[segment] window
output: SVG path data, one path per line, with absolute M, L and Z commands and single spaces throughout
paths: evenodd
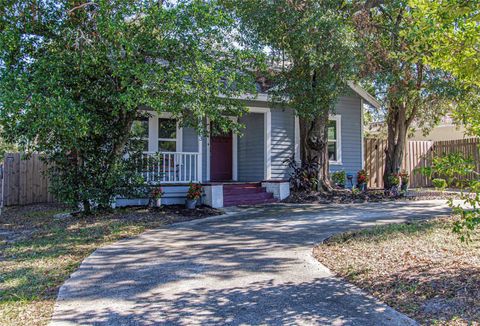
M 163 118 L 159 118 L 158 123 L 158 152 L 175 152 L 177 145 L 177 125 L 176 120 L 172 119 Z
M 337 164 L 341 164 L 341 147 L 340 128 L 341 124 L 339 114 L 330 120 L 328 127 L 328 152 L 330 163 Z
M 135 140 L 136 142 L 137 140 L 140 147 L 141 145 L 142 150 L 146 152 L 148 151 L 149 131 L 149 119 L 147 118 L 142 118 L 134 121 L 132 127 L 132 133 Z

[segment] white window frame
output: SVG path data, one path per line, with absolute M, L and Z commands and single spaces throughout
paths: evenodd
M 329 120 L 330 121 L 335 121 L 336 127 L 336 140 L 328 140 L 328 142 L 332 142 L 332 141 L 336 143 L 336 160 L 331 160 L 330 159 L 329 164 L 334 165 L 342 165 L 342 149 L 341 151 L 342 145 L 341 147 L 342 142 L 341 123 L 341 115 L 330 115 Z
M 159 119 L 173 119 L 172 114 L 164 112 L 160 113 L 152 112 L 149 121 L 149 152 L 155 153 L 160 151 L 158 145 L 159 141 L 172 141 L 173 143 L 173 138 L 159 138 Z M 182 138 L 183 134 L 183 128 L 181 128 L 177 120 L 176 130 L 175 147 L 175 152 L 182 152 L 183 142 Z
M 150 117 L 145 117 L 143 121 L 146 121 L 147 123 L 147 137 L 134 137 L 135 140 L 147 141 L 147 151 L 142 151 L 144 154 L 149 152 L 150 148 Z M 138 119 L 135 119 L 134 123 L 137 121 L 142 121 L 142 118 Z

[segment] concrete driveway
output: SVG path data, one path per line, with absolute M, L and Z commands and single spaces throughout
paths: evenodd
M 312 257 L 312 247 L 332 234 L 351 229 L 447 214 L 449 210 L 443 201 L 412 201 L 331 206 L 276 205 L 238 211 L 227 216 L 189 222 L 147 232 L 135 238 L 117 242 L 98 250 L 84 261 L 79 269 L 61 288 L 51 325 L 226 325 L 290 324 L 307 325 L 411 325 L 415 322 L 365 294 L 353 286 L 335 277 Z

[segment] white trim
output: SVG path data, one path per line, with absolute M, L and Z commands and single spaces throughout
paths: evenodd
M 351 81 L 347 82 L 347 83 L 350 88 L 360 96 L 360 97 L 373 106 L 378 109 L 381 107 L 381 103 L 378 100 L 359 85 Z
M 156 113 L 153 113 L 149 118 L 149 132 L 148 147 L 148 151 L 151 152 L 157 152 L 158 150 L 158 117 Z
M 247 107 L 248 112 L 251 113 L 264 113 L 271 112 L 271 109 L 266 107 Z
M 232 181 L 238 181 L 238 134 L 232 131 Z M 231 117 L 231 121 L 238 122 L 238 118 L 236 117 Z
M 330 115 L 329 118 L 330 121 L 335 121 L 336 123 L 336 138 L 337 160 L 333 161 L 330 160 L 329 163 L 331 165 L 342 165 L 342 142 L 341 121 L 341 115 L 336 114 L 338 115 Z
M 329 165 L 342 165 L 342 154 L 341 145 L 342 141 L 341 124 L 341 115 L 329 115 L 329 121 L 336 121 L 337 141 L 336 139 L 337 147 L 337 161 L 329 161 Z M 295 116 L 295 155 L 297 162 L 301 162 L 300 157 L 300 125 L 298 116 Z
M 264 112 L 264 166 L 264 180 L 270 180 L 271 178 L 272 167 L 271 150 L 271 113 L 270 109 L 267 109 L 269 110 Z
M 176 151 L 178 152 L 182 152 L 183 150 L 183 129 L 184 128 L 180 127 L 180 123 L 177 120 L 176 129 Z
M 199 183 L 204 181 L 203 178 L 203 137 L 204 136 L 200 135 L 198 137 L 198 160 L 197 165 L 198 171 L 197 171 Z
M 300 125 L 299 118 L 296 114 L 295 116 L 294 125 L 295 123 L 294 130 L 294 134 L 295 146 L 294 151 L 295 159 L 297 162 L 301 162 L 300 142 Z
M 207 136 L 206 139 L 206 164 L 206 181 L 210 181 L 211 177 L 210 175 L 211 161 L 210 163 L 211 157 L 211 153 L 210 134 L 210 120 L 207 116 L 206 122 L 207 126 L 206 125 L 207 131 L 208 138 Z
M 361 161 L 362 169 L 366 168 L 365 167 L 365 159 L 364 140 L 364 101 L 365 100 L 361 99 L 361 109 L 360 111 L 361 117 L 360 121 L 361 125 Z

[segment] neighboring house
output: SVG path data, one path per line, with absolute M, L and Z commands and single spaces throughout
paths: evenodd
M 164 202 L 168 204 L 183 203 L 189 182 L 198 182 L 203 184 L 205 188 L 204 202 L 214 207 L 267 202 L 277 199 L 282 199 L 289 195 L 289 169 L 284 161 L 292 156 L 299 157 L 299 122 L 292 109 L 273 108 L 266 93 L 261 93 L 253 99 L 244 99 L 249 111 L 237 120 L 245 126 L 242 136 L 230 133 L 207 138 L 199 136 L 193 128 L 181 128 L 167 113 L 161 114 L 151 111 L 150 118 L 136 122 L 143 125 L 145 149 L 142 171 L 148 182 L 161 184 L 165 193 Z M 332 115 L 328 133 L 329 139 L 330 171 L 344 170 L 354 175 L 363 167 L 363 109 L 364 101 L 374 106 L 379 106 L 378 102 L 358 85 L 350 84 L 350 92 L 340 98 Z M 117 205 L 140 204 L 138 200 L 118 200 Z
M 413 141 L 438 141 L 455 140 L 472 138 L 476 138 L 469 135 L 463 126 L 456 125 L 451 117 L 447 115 L 448 116 L 443 117 L 440 123 L 432 129 L 430 130 L 428 134 L 424 135 L 423 130 L 419 128 L 417 129 L 413 126 L 414 131 L 409 133 L 408 140 Z M 366 136 L 370 138 L 386 138 L 386 126 L 384 122 L 372 122 L 366 130 Z
M 466 131 L 466 129 L 462 126 L 455 125 L 453 120 L 450 116 L 445 116 L 442 120 L 439 125 L 435 127 L 426 135 L 424 135 L 422 130 L 418 129 L 413 134 L 409 136 L 409 140 L 424 141 L 435 141 L 456 140 L 461 139 L 474 138 L 474 136 L 469 136 Z

